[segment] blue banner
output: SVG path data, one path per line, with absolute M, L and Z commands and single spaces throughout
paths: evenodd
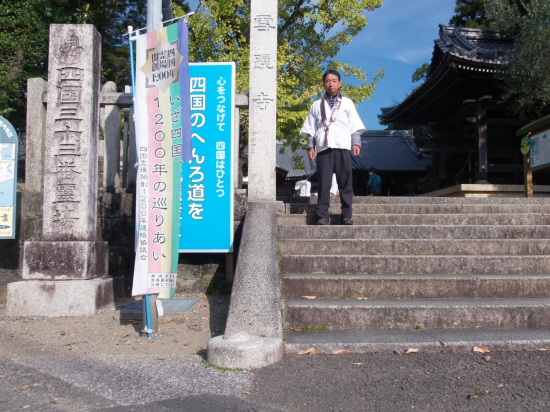
M 233 210 L 234 192 L 233 175 L 234 137 L 235 71 L 235 63 L 189 63 L 190 83 L 192 139 L 192 161 L 183 163 L 182 172 L 182 203 L 179 247 L 181 252 L 231 252 L 233 248 Z
M 15 239 L 16 211 L 17 164 L 18 156 L 18 138 L 16 132 L 10 122 L 0 116 L 0 239 Z

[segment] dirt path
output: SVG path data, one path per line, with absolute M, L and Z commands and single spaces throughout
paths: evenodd
M 77 355 L 126 354 L 131 355 L 158 354 L 204 354 L 209 339 L 224 332 L 230 296 L 216 296 L 194 295 L 176 296 L 176 299 L 195 299 L 199 301 L 185 317 L 174 319 L 159 319 L 159 332 L 154 334 L 154 339 L 150 340 L 140 332 L 142 322 L 119 320 L 119 309 L 136 301 L 132 298 L 127 298 L 104 309 L 93 317 L 72 317 L 50 318 L 37 317 L 27 318 L 6 317 L 6 294 L 0 296 L 0 353 L 12 356 L 55 355 L 73 354 Z

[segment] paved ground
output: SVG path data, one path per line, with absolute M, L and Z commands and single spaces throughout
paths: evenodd
M 144 411 L 245 411 L 250 412 L 301 411 L 550 411 L 550 351 L 522 351 L 479 353 L 343 354 L 337 355 L 287 355 L 282 362 L 256 371 L 222 371 L 205 362 L 203 358 L 207 336 L 223 332 L 223 308 L 227 306 L 225 298 L 216 297 L 200 301 L 202 306 L 185 318 L 161 325 L 161 333 L 153 343 L 139 335 L 139 326 L 113 320 L 117 308 L 111 308 L 92 318 L 34 319 L 15 319 L 4 316 L 4 304 L 0 306 L 0 411 L 111 411 L 115 412 Z

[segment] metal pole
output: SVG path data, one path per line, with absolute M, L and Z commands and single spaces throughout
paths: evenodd
M 161 23 L 162 21 L 162 0 L 147 0 L 147 26 L 149 27 L 148 32 L 154 31 L 162 27 Z

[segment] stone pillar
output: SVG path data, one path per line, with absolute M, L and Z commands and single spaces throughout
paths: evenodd
M 47 90 L 47 82 L 40 78 L 27 79 L 27 107 L 26 130 L 26 155 L 25 178 L 25 192 L 41 193 L 43 188 L 43 174 L 44 162 L 45 140 L 46 116 L 46 108 L 43 102 L 43 97 Z
M 62 316 L 70 315 L 75 301 L 90 302 L 90 306 L 73 313 L 93 314 L 98 308 L 112 300 L 112 278 L 88 283 L 88 279 L 107 275 L 107 243 L 102 241 L 96 241 L 97 221 L 97 154 L 99 99 L 100 53 L 101 37 L 92 25 L 54 25 L 50 27 L 47 119 L 44 164 L 44 183 L 42 241 L 26 242 L 24 252 L 23 279 L 41 281 L 19 282 L 8 285 L 8 313 L 15 315 L 31 315 Z M 91 283 L 97 294 L 94 299 L 71 299 L 63 291 L 88 293 Z M 49 302 L 48 307 L 33 313 L 31 302 Z M 67 288 L 60 283 L 53 280 L 71 280 L 71 287 Z
M 250 201 L 275 200 L 276 194 L 276 113 L 277 49 L 277 36 L 278 4 L 277 0 L 252 0 L 251 5 L 250 46 L 249 118 L 248 163 L 248 196 Z
M 115 104 L 105 104 L 100 110 L 100 127 L 103 135 L 105 147 L 104 153 L 103 174 L 103 185 L 99 185 L 107 192 L 119 192 L 121 187 L 120 164 L 121 118 L 121 109 L 119 105 Z M 114 82 L 107 82 L 102 89 L 102 93 L 116 93 L 116 86 Z

